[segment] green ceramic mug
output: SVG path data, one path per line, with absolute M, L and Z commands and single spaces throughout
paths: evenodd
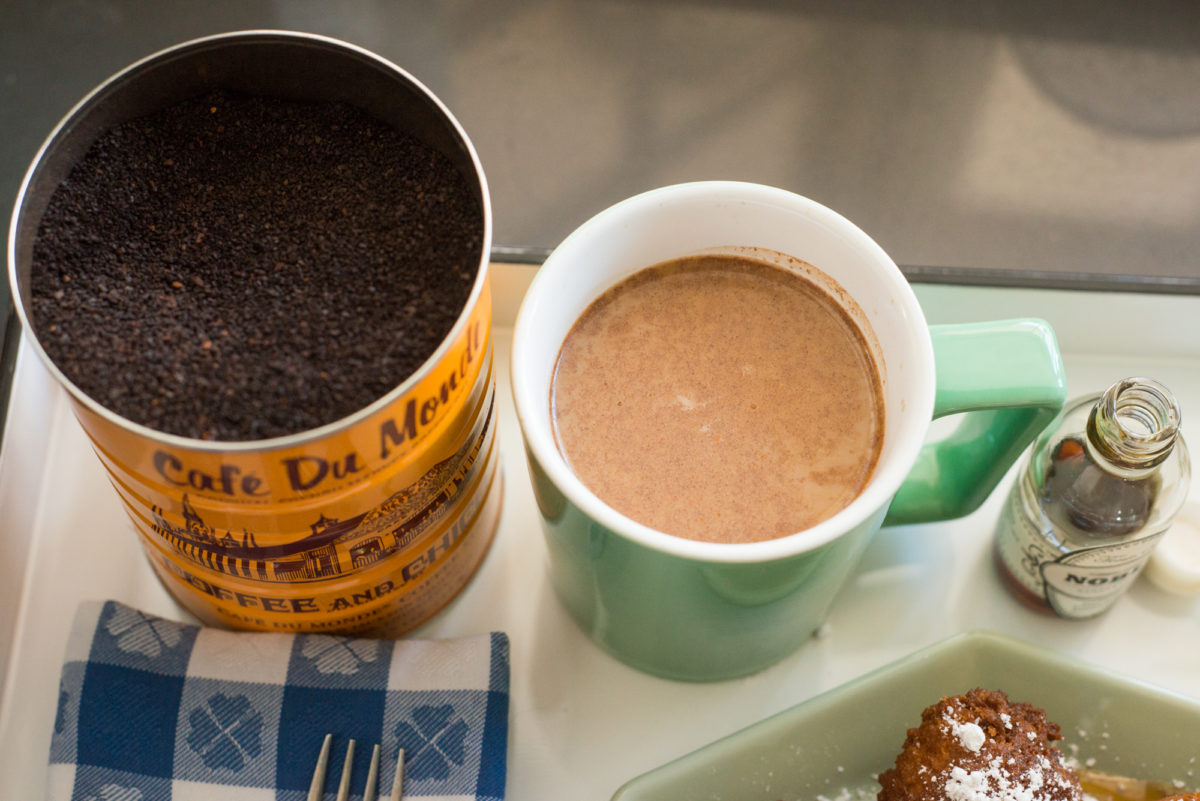
M 1064 403 L 1065 379 L 1053 332 L 1045 322 L 1027 319 L 930 328 L 906 279 L 885 252 L 850 221 L 813 201 L 779 189 L 737 182 L 701 182 L 661 188 L 623 201 L 585 222 L 551 254 L 530 285 L 516 322 L 511 365 L 513 393 L 548 548 L 551 584 L 573 617 L 598 644 L 628 664 L 657 675 L 684 680 L 720 680 L 754 672 L 790 654 L 822 624 L 837 593 L 880 524 L 945 520 L 973 511 L 988 495 L 1014 460 Z M 610 286 L 652 264 L 705 250 L 759 247 L 805 260 L 829 276 L 857 301 L 877 342 L 885 410 L 884 440 L 876 470 L 864 490 L 837 514 L 805 530 L 776 539 L 743 544 L 701 542 L 670 536 L 622 515 L 604 503 L 573 474 L 554 440 L 549 399 L 552 374 L 559 348 L 577 317 Z M 965 412 L 955 432 L 935 442 L 925 442 L 931 419 Z

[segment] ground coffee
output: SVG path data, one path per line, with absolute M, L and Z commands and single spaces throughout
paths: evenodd
M 52 361 L 86 394 L 128 419 L 167 433 L 205 439 L 253 440 L 296 433 L 337 420 L 368 405 L 402 382 L 430 356 L 452 327 L 468 298 L 480 263 L 483 229 L 482 200 L 445 156 L 350 105 L 214 93 L 120 125 L 103 134 L 71 171 L 48 203 L 34 244 L 31 281 L 32 324 Z

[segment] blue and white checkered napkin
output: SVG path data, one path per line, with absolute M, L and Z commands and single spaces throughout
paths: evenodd
M 231 632 L 168 621 L 112 601 L 79 607 L 63 668 L 50 760 L 48 799 L 56 801 L 303 801 L 325 733 L 335 735 L 326 795 L 333 798 L 347 739 L 357 739 L 352 796 L 362 798 L 372 745 L 382 744 L 381 797 L 388 797 L 398 747 L 406 750 L 404 800 L 480 801 L 504 798 L 507 748 L 509 675 L 509 642 L 503 633 L 440 641 L 358 639 L 324 635 Z

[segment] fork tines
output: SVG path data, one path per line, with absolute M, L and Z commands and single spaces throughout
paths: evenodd
M 322 801 L 323 791 L 332 743 L 332 734 L 326 734 L 314 771 L 306 801 Z M 349 801 L 351 773 L 355 746 L 355 740 L 349 739 L 341 773 L 336 801 Z M 373 749 L 372 756 L 363 797 L 363 801 L 375 801 L 378 793 L 380 758 L 380 747 L 377 743 Z M 390 795 L 390 801 L 401 801 L 404 767 L 404 752 L 401 748 L 397 754 L 397 764 Z

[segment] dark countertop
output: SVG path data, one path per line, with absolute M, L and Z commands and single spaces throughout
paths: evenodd
M 774 184 L 805 194 L 845 214 L 872 235 L 916 280 L 1198 293 L 1200 284 L 1200 6 L 1187 3 L 914 0 L 904 3 L 876 0 L 797 2 L 758 0 L 598 0 L 313 2 L 309 0 L 178 2 L 119 0 L 10 0 L 0 8 L 0 192 L 7 212 L 37 147 L 74 102 L 113 72 L 158 49 L 196 36 L 244 28 L 286 28 L 328 34 L 367 47 L 407 68 L 445 101 L 475 142 L 491 186 L 498 256 L 536 259 L 589 215 L 627 196 L 663 184 L 713 177 Z

